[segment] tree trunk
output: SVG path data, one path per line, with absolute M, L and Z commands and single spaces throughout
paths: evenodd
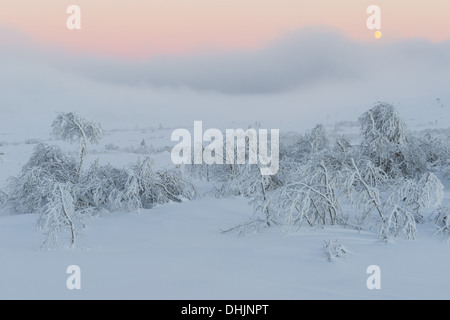
M 75 245 L 75 231 L 73 222 L 68 214 L 65 206 L 64 199 L 63 191 L 61 187 L 61 185 L 59 185 L 59 190 L 61 195 L 61 199 L 63 211 L 63 213 L 69 224 L 71 231 L 71 247 L 74 247 Z

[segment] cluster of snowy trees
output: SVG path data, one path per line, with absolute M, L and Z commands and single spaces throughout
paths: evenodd
M 59 113 L 52 125 L 54 137 L 79 144 L 77 156 L 62 151 L 58 146 L 38 144 L 19 175 L 10 179 L 7 192 L 0 192 L 0 204 L 8 203 L 15 213 L 37 213 L 37 225 L 45 234 L 44 245 L 57 245 L 60 232 L 69 232 L 71 245 L 75 245 L 76 236 L 90 218 L 103 210 L 112 211 L 124 210 L 133 211 L 173 201 L 180 202 L 184 199 L 192 199 L 198 194 L 192 178 L 202 178 L 215 183 L 217 197 L 244 196 L 249 198 L 255 209 L 255 214 L 251 220 L 228 230 L 243 233 L 263 227 L 278 225 L 286 232 L 303 225 L 312 226 L 340 225 L 361 229 L 375 228 L 383 240 L 399 236 L 413 240 L 416 235 L 416 224 L 426 222 L 425 209 L 436 208 L 433 217 L 438 233 L 450 235 L 450 209 L 442 206 L 444 188 L 439 178 L 450 174 L 450 148 L 447 140 L 426 134 L 419 136 L 410 133 L 393 105 L 380 102 L 360 117 L 361 133 L 360 140 L 352 143 L 341 137 L 331 141 L 323 125 L 317 125 L 294 142 L 279 144 L 279 169 L 276 175 L 263 175 L 258 165 L 233 161 L 211 165 L 201 164 L 153 172 L 150 158 L 140 161 L 129 168 L 116 168 L 110 165 L 100 165 L 98 160 L 84 170 L 88 143 L 98 143 L 103 132 L 99 124 L 87 121 L 75 113 Z M 246 143 L 248 161 L 250 143 Z M 335 247 L 328 243 L 327 250 Z
M 142 208 L 150 208 L 155 205 L 175 201 L 180 202 L 184 199 L 191 199 L 196 196 L 196 188 L 189 178 L 185 176 L 181 170 L 175 168 L 171 170 L 152 171 L 150 158 L 139 162 L 129 169 L 121 169 L 108 165 L 100 166 L 97 160 L 85 171 L 83 170 L 87 149 L 88 142 L 96 143 L 102 138 L 102 130 L 99 124 L 87 121 L 75 113 L 60 113 L 52 124 L 54 137 L 79 144 L 78 157 L 74 157 L 70 154 L 63 152 L 59 147 L 42 144 L 37 145 L 33 153 L 19 175 L 10 179 L 8 191 L 8 202 L 15 213 L 34 213 L 38 214 L 37 225 L 45 234 L 44 246 L 53 246 L 58 244 L 59 233 L 70 231 L 71 246 L 75 245 L 77 233 L 86 226 L 87 220 L 102 210 L 114 211 L 121 210 L 137 211 Z
M 242 233 L 262 226 L 281 225 L 285 231 L 303 224 L 318 226 L 339 224 L 360 229 L 377 227 L 380 236 L 384 239 L 400 236 L 412 240 L 416 234 L 416 224 L 425 222 L 424 209 L 440 206 L 443 198 L 443 185 L 438 177 L 444 172 L 448 172 L 450 157 L 450 148 L 446 140 L 429 136 L 415 137 L 409 132 L 394 106 L 380 102 L 360 117 L 361 131 L 361 139 L 354 145 L 341 137 L 331 142 L 324 127 L 319 124 L 293 144 L 280 146 L 280 170 L 275 176 L 262 176 L 257 166 L 245 165 L 214 166 L 208 169 L 208 177 L 213 178 L 220 183 L 217 192 L 218 196 L 242 195 L 250 198 L 255 207 L 255 217 L 250 221 L 229 229 Z M 448 232 L 450 224 L 448 210 L 441 208 L 435 220 L 440 232 Z M 204 172 L 197 168 L 197 172 Z

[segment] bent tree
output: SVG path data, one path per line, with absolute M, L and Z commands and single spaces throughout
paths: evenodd
M 59 113 L 52 124 L 52 133 L 55 138 L 64 140 L 68 142 L 79 142 L 79 156 L 78 179 L 80 180 L 85 157 L 87 153 L 87 142 L 96 143 L 103 137 L 103 131 L 99 123 L 90 122 L 84 119 L 76 112 L 71 112 L 69 113 Z

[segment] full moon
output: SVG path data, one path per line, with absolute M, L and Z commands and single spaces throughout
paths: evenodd
M 382 35 L 381 31 L 377 30 L 374 35 L 376 39 L 380 39 Z

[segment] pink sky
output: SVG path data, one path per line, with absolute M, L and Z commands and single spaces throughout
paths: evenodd
M 312 1 L 296 0 L 70 0 L 1 0 L 0 9 L 0 26 L 16 29 L 30 36 L 38 43 L 44 45 L 61 46 L 68 50 L 76 52 L 86 52 L 133 57 L 154 54 L 195 52 L 207 49 L 232 49 L 239 48 L 250 49 L 257 48 L 285 33 L 309 26 L 326 26 L 337 29 L 359 41 L 378 41 L 417 37 L 424 37 L 435 42 L 443 41 L 450 38 L 450 0 L 385 0 L 381 1 L 371 0 L 316 0 Z M 373 31 L 366 29 L 366 7 L 371 4 L 378 4 L 381 8 L 381 30 L 383 34 L 382 40 L 374 40 Z M 72 4 L 80 5 L 82 30 L 69 31 L 66 27 L 66 7 Z

